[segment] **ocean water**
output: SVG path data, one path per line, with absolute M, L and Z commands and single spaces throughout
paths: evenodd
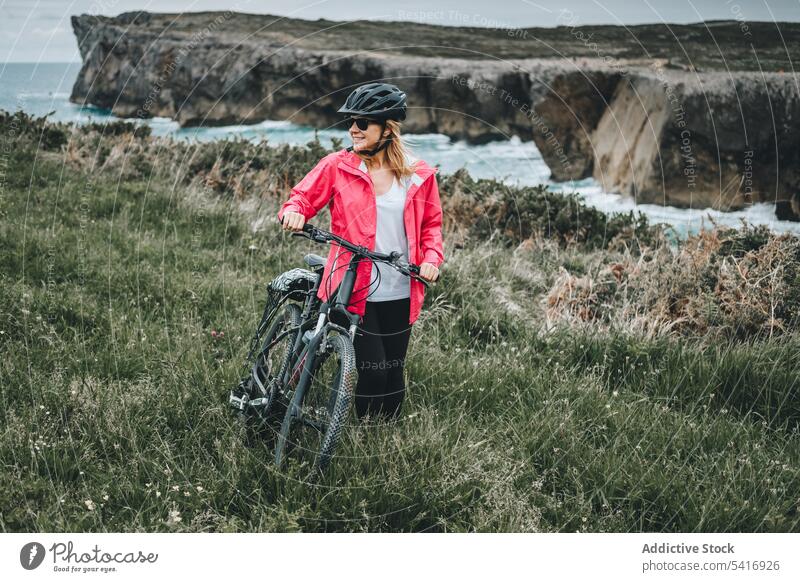
M 751 224 L 763 224 L 777 232 L 790 232 L 800 235 L 800 223 L 776 220 L 772 204 L 760 203 L 741 211 L 722 212 L 711 209 L 683 209 L 651 204 L 637 204 L 629 197 L 603 191 L 594 179 L 556 183 L 550 180 L 550 171 L 534 143 L 521 141 L 516 135 L 509 140 L 481 145 L 470 145 L 462 141 L 453 141 L 441 134 L 406 134 L 404 137 L 414 153 L 432 165 L 440 164 L 442 173 L 451 173 L 464 166 L 473 177 L 497 179 L 516 185 L 547 184 L 552 190 L 567 193 L 575 192 L 588 205 L 610 214 L 631 211 L 644 214 L 654 223 L 665 223 L 672 226 L 678 236 L 682 237 L 714 224 L 738 227 L 745 221 Z M 112 121 L 118 119 L 106 110 L 92 107 L 81 107 L 68 101 L 72 86 L 80 70 L 80 63 L 9 63 L 0 66 L 0 109 L 11 111 L 21 109 L 36 116 L 51 113 L 52 120 L 79 123 Z M 256 125 L 219 127 L 180 128 L 176 122 L 163 118 L 141 121 L 150 125 L 154 135 L 170 135 L 177 139 L 207 141 L 238 137 L 257 143 L 265 140 L 269 143 L 303 145 L 314 139 L 316 133 L 323 145 L 330 146 L 332 138 L 340 138 L 346 146 L 350 143 L 346 130 L 304 126 L 285 121 L 265 121 Z

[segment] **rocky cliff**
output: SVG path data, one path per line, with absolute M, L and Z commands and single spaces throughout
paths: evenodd
M 642 202 L 702 208 L 738 209 L 757 201 L 774 201 L 780 218 L 800 217 L 800 133 L 793 128 L 800 112 L 797 79 L 782 70 L 790 70 L 789 54 L 772 27 L 748 45 L 740 22 L 707 25 L 619 27 L 493 30 L 400 23 L 306 21 L 235 13 L 157 14 L 138 12 L 112 18 L 83 15 L 71 19 L 84 62 L 70 99 L 106 108 L 123 117 L 169 116 L 185 126 L 255 123 L 265 119 L 281 119 L 328 128 L 341 120 L 335 111 L 355 85 L 378 79 L 396 83 L 409 93 L 410 111 L 403 129 L 408 132 L 437 132 L 475 143 L 516 136 L 536 142 L 556 181 L 594 177 L 609 191 L 622 192 Z M 786 25 L 783 38 L 795 51 L 800 44 L 797 27 Z

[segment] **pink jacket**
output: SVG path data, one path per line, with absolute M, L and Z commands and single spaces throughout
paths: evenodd
M 365 163 L 354 153 L 344 149 L 325 156 L 292 190 L 291 195 L 278 212 L 279 221 L 287 210 L 304 214 L 307 221 L 314 217 L 324 206 L 329 205 L 331 218 L 331 232 L 356 244 L 374 251 L 377 214 L 373 184 Z M 406 203 L 404 209 L 405 228 L 409 243 L 408 254 L 409 261 L 415 264 L 430 262 L 439 268 L 444 261 L 442 234 L 442 209 L 435 175 L 438 169 L 429 167 L 423 160 L 416 160 L 416 172 L 409 178 Z M 344 277 L 351 253 L 332 243 L 323 274 L 323 282 L 316 295 L 325 302 Z M 347 310 L 364 316 L 366 301 L 372 269 L 371 261 L 364 260 L 358 266 L 353 294 Z M 425 286 L 420 282 L 411 278 L 409 324 L 413 324 L 418 318 L 424 300 Z

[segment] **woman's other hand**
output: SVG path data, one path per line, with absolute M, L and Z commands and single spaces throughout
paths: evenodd
M 301 213 L 290 211 L 286 211 L 283 215 L 282 226 L 284 230 L 295 231 L 301 231 L 305 223 L 305 216 Z
M 426 263 L 420 264 L 420 276 L 425 279 L 429 281 L 437 281 L 439 274 L 439 270 L 436 266 L 431 263 Z

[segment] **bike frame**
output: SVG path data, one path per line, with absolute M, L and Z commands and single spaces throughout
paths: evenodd
M 306 223 L 303 228 L 305 234 L 297 232 L 292 234 L 306 237 L 319 242 L 327 242 L 336 241 L 351 252 L 348 268 L 341 282 L 328 301 L 322 302 L 316 324 L 311 318 L 319 302 L 317 293 L 322 282 L 324 269 L 318 270 L 314 288 L 308 292 L 303 311 L 299 328 L 292 328 L 281 333 L 261 352 L 269 350 L 288 333 L 299 330 L 291 350 L 288 366 L 277 380 L 281 389 L 288 400 L 289 413 L 296 417 L 302 422 L 319 430 L 323 428 L 303 417 L 299 404 L 309 386 L 316 368 L 317 356 L 322 354 L 319 350 L 326 340 L 329 332 L 334 331 L 348 335 L 352 343 L 361 316 L 346 309 L 351 299 L 359 263 L 365 259 L 388 261 L 395 265 L 400 253 L 384 254 L 375 252 L 361 246 L 357 246 L 337 236 Z M 404 268 L 407 275 L 417 277 L 427 288 L 428 284 L 424 279 L 418 277 L 420 266 L 405 264 Z M 317 238 L 315 233 L 324 234 L 324 239 Z M 338 324 L 338 319 L 346 323 L 347 327 Z M 306 338 L 313 325 L 313 332 Z

